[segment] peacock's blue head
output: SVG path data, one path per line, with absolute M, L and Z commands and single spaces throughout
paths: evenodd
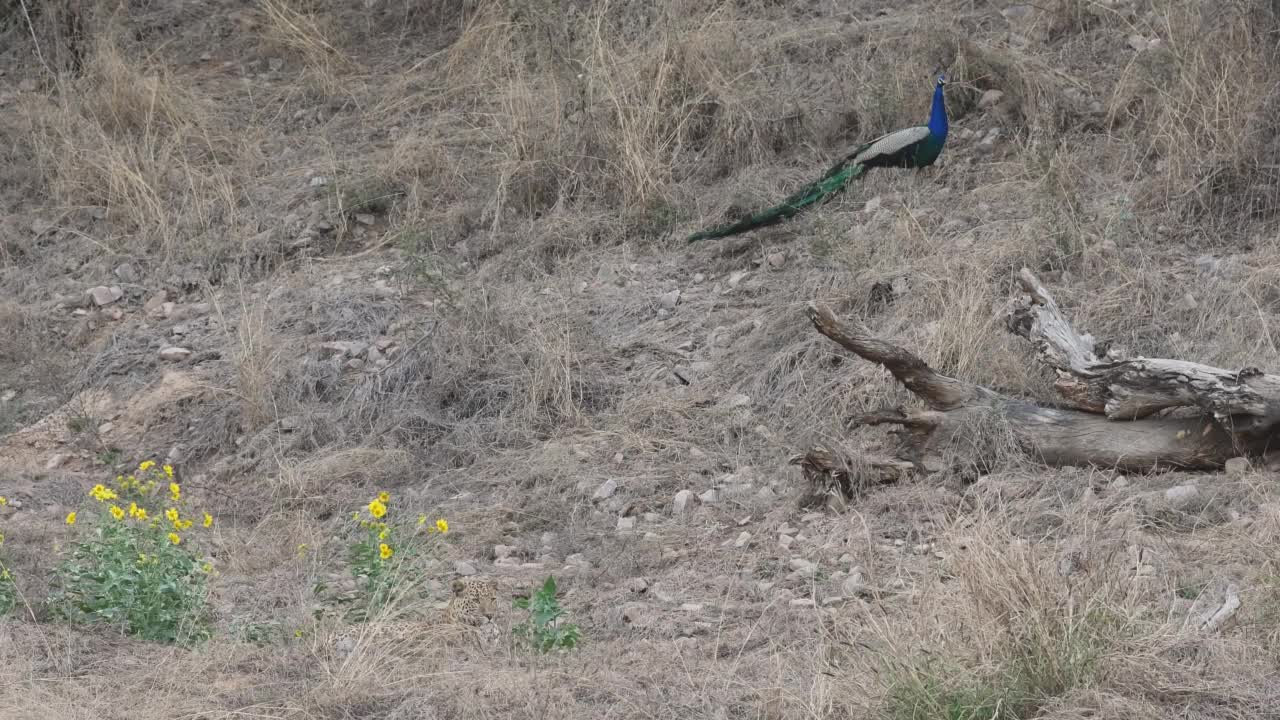
M 939 71 L 928 126 L 930 132 L 936 137 L 945 139 L 948 132 L 949 126 L 944 95 L 944 87 L 946 83 L 945 75 Z

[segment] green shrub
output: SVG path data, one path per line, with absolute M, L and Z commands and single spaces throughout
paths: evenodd
M 170 466 L 158 467 L 153 461 L 144 461 L 134 475 L 117 477 L 113 489 L 99 484 L 88 492 L 98 504 L 94 518 L 80 524 L 77 511 L 67 515 L 66 524 L 87 528 L 55 572 L 55 590 L 49 601 L 55 613 L 70 621 L 103 623 L 119 628 L 122 632 L 156 642 L 188 644 L 208 638 L 210 631 L 206 609 L 207 581 L 213 567 L 193 550 L 191 529 L 198 523 L 204 529 L 212 527 L 213 517 L 205 512 L 198 520 L 187 516 L 188 509 Z
M 433 557 L 435 543 L 450 530 L 448 522 L 442 517 L 429 524 L 426 515 L 419 515 L 416 522 L 397 521 L 391 507 L 390 494 L 381 491 L 363 510 L 352 513 L 353 537 L 348 549 L 349 569 L 357 582 L 358 596 L 347 617 L 355 622 L 365 620 L 424 587 L 428 572 L 426 564 Z
M 530 615 L 528 619 L 513 628 L 513 632 L 518 639 L 534 650 L 545 653 L 557 649 L 568 650 L 576 648 L 580 638 L 580 632 L 577 625 L 562 622 L 560 618 L 564 613 L 556 598 L 557 588 L 553 576 L 549 576 L 539 590 L 530 598 L 520 598 L 514 601 L 515 607 L 529 611 Z

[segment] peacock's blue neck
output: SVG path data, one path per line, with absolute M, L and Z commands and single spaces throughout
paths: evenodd
M 928 128 L 931 134 L 940 139 L 944 139 L 947 135 L 949 127 L 947 113 L 945 103 L 943 86 L 940 83 L 936 88 L 933 96 L 931 112 L 928 124 Z

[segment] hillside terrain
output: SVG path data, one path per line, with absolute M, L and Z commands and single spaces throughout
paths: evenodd
M 888 405 L 920 404 L 883 369 L 851 356 L 813 330 L 804 307 L 816 299 L 956 378 L 1051 404 L 1054 379 L 1004 324 L 1021 268 L 1034 270 L 1080 330 L 1131 354 L 1280 371 L 1280 4 L 1269 0 L 912 1 L 636 0 L 0 0 L 0 565 L 13 575 L 14 608 L 0 620 L 0 718 L 530 718 L 1246 719 L 1280 717 L 1280 490 L 1266 457 L 1206 473 L 1046 467 L 1010 447 L 925 477 L 859 487 L 845 509 L 814 502 L 793 457 L 818 445 L 853 461 L 886 445 L 884 428 L 849 428 L 847 419 Z M 149 461 L 172 467 L 184 501 L 210 518 L 189 536 L 207 576 L 210 637 L 191 644 L 155 642 L 106 624 L 65 623 L 55 602 L 75 547 L 97 529 L 90 490 Z M 937 69 L 946 69 L 951 132 L 935 167 L 871 171 L 830 202 L 755 233 L 688 244 L 688 234 L 776 203 L 862 141 L 926 120 Z M 387 492 L 388 519 L 442 520 L 416 585 L 365 624 L 344 616 L 338 599 L 352 597 L 351 521 Z M 498 582 L 497 635 L 420 623 L 406 634 L 339 647 L 344 632 L 426 616 L 450 599 L 453 580 L 474 575 Z M 554 575 L 577 648 L 533 653 L 511 634 L 528 613 L 511 605 Z

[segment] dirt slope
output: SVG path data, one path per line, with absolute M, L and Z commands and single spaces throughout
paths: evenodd
M 1279 317 L 1277 9 L 1263 0 L 1057 0 L 1033 5 L 869 2 L 469 0 L 83 2 L 82 74 L 58 2 L 27 18 L 22 3 L 0 6 L 0 476 L 2 552 L 25 602 L 0 624 L 0 717 L 526 718 L 1265 718 L 1280 699 L 1280 504 L 1272 470 L 1126 477 L 1106 468 L 1053 470 L 1009 454 L 989 469 L 867 489 L 844 514 L 798 504 L 806 488 L 788 458 L 818 442 L 853 457 L 885 440 L 877 429 L 845 430 L 847 416 L 911 399 L 881 370 L 845 356 L 804 322 L 803 304 L 817 298 L 919 354 L 940 371 L 1020 395 L 1051 399 L 1050 382 L 1001 323 L 1019 268 L 1033 267 L 1082 329 L 1134 353 L 1280 371 L 1270 328 Z M 196 649 L 178 649 L 52 620 L 42 602 L 76 529 L 63 523 L 91 486 L 144 457 L 173 462 L 188 492 L 220 518 L 209 543 L 216 636 Z M 349 514 L 384 489 L 407 515 L 446 516 L 451 528 L 426 586 L 439 601 L 462 570 L 500 578 L 504 602 L 555 575 L 584 642 L 575 652 L 534 657 L 506 640 L 522 613 L 503 608 L 501 643 L 477 646 L 429 631 L 335 655 L 331 641 L 344 625 L 314 613 L 348 573 L 343 534 Z M 829 205 L 749 236 L 686 245 L 687 234 L 781 198 L 861 139 L 926 119 L 934 67 L 946 66 L 952 130 L 939 166 L 921 172 L 876 171 Z M 1242 603 L 1228 623 L 1203 625 L 1234 596 Z

